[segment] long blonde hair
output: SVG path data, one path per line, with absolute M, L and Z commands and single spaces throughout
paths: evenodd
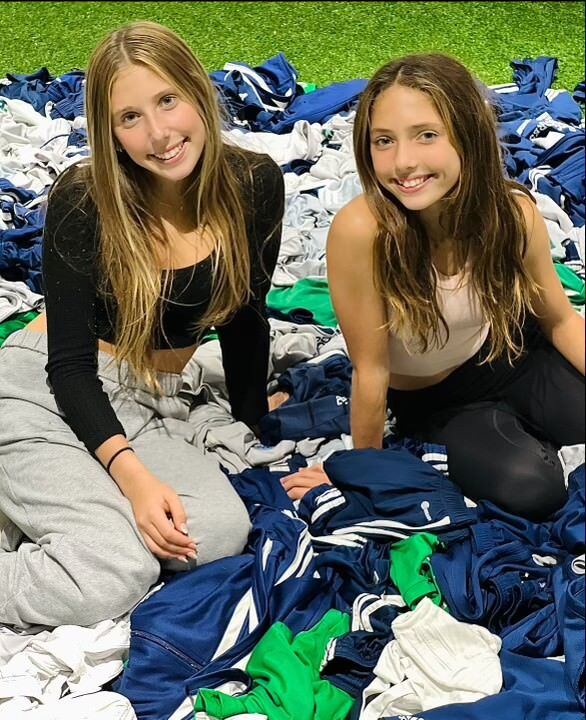
M 457 187 L 445 198 L 440 220 L 443 229 L 455 242 L 455 256 L 459 267 L 470 261 L 470 280 L 478 296 L 481 308 L 490 325 L 490 349 L 485 361 L 491 361 L 506 350 L 509 362 L 523 351 L 521 329 L 527 312 L 532 312 L 531 295 L 538 289 L 524 267 L 523 259 L 527 242 L 526 226 L 521 209 L 510 192 L 513 187 L 532 197 L 526 188 L 505 178 L 497 135 L 495 111 L 484 96 L 479 85 L 463 65 L 447 55 L 430 53 L 406 56 L 389 63 L 377 71 L 361 96 L 355 120 L 353 141 L 358 172 L 368 202 L 377 220 L 378 230 L 374 246 L 374 285 L 390 307 L 388 325 L 417 338 L 423 353 L 428 349 L 430 337 L 440 346 L 440 324 L 448 337 L 449 331 L 436 297 L 436 277 L 432 265 L 431 242 L 416 214 L 405 209 L 395 197 L 378 182 L 373 167 L 370 132 L 373 103 L 381 93 L 395 84 L 423 92 L 431 99 L 461 160 L 461 172 Z
M 170 248 L 160 219 L 152 214 L 149 174 L 126 156 L 116 152 L 111 113 L 112 86 L 120 70 L 129 65 L 145 66 L 170 82 L 181 96 L 196 107 L 203 121 L 206 139 L 201 158 L 188 181 L 184 199 L 191 204 L 199 227 L 208 229 L 213 240 L 213 276 L 211 301 L 205 315 L 197 325 L 198 331 L 226 321 L 249 297 L 250 260 L 241 185 L 230 159 L 245 154 L 223 144 L 221 134 L 222 117 L 216 90 L 203 67 L 186 43 L 171 30 L 152 22 L 134 22 L 111 32 L 95 48 L 88 65 L 85 99 L 90 152 L 88 191 L 97 207 L 99 218 L 99 254 L 103 281 L 101 291 L 112 294 L 117 304 L 115 357 L 119 362 L 125 360 L 133 373 L 154 390 L 159 388 L 150 352 L 164 297 L 170 282 L 170 273 L 161 271 L 161 257 L 169 258 Z

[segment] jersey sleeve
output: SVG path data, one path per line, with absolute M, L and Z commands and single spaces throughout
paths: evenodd
M 233 416 L 251 427 L 256 426 L 261 417 L 268 412 L 267 390 L 268 361 L 270 348 L 270 331 L 266 310 L 266 297 L 270 287 L 280 248 L 285 199 L 284 182 L 280 167 L 268 156 L 264 156 L 262 162 L 252 170 L 254 174 L 251 202 L 253 209 L 249 224 L 251 274 L 251 300 L 240 308 L 229 322 L 216 328 L 220 341 L 227 388 Z
M 98 344 L 95 316 L 97 240 L 97 215 L 94 206 L 92 212 L 84 198 L 84 192 L 69 182 L 58 179 L 49 196 L 43 236 L 43 277 L 48 338 L 48 359 L 46 367 L 49 383 L 59 407 L 73 431 L 91 452 L 111 436 L 125 433 L 112 407 L 99 379 L 97 357 Z M 75 172 L 73 168 L 66 173 Z

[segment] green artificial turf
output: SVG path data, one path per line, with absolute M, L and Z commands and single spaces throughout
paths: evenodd
M 0 46 L 0 78 L 9 73 L 29 73 L 45 65 L 54 76 L 75 68 L 86 69 L 91 49 L 108 30 L 134 19 L 147 19 L 163 23 L 182 34 L 210 72 L 222 68 L 227 61 L 241 61 L 255 66 L 281 51 L 298 70 L 299 80 L 323 85 L 371 75 L 375 69 L 391 58 L 414 51 L 446 51 L 461 60 L 485 83 L 492 84 L 511 81 L 510 60 L 548 55 L 558 57 L 560 72 L 555 86 L 571 89 L 584 78 L 584 2 L 2 2 L 3 36 Z

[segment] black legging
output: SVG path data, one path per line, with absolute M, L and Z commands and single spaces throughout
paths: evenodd
M 535 520 L 543 520 L 564 504 L 567 497 L 562 468 L 557 453 L 560 446 L 585 443 L 585 379 L 541 334 L 531 320 L 526 327 L 527 355 L 511 369 L 503 358 L 490 366 L 476 364 L 485 348 L 440 383 L 432 387 L 414 391 L 389 390 L 389 403 L 401 434 L 446 445 L 450 477 L 472 500 L 487 499 L 513 513 Z

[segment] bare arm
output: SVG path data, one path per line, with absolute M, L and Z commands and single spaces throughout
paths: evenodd
M 376 223 L 368 208 L 364 197 L 360 196 L 343 208 L 333 220 L 327 243 L 327 257 L 328 279 L 333 305 L 348 348 L 349 355 L 353 366 L 351 400 L 351 432 L 355 448 L 380 448 L 382 444 L 390 372 L 389 361 L 388 332 L 382 327 L 387 318 L 383 302 L 374 287 L 373 278 L 372 249 L 376 232 Z
M 552 261 L 547 227 L 539 211 L 529 199 L 519 196 L 518 201 L 524 213 L 528 232 L 528 245 L 525 259 L 528 271 L 541 289 L 533 299 L 538 319 L 545 335 L 561 354 L 581 373 L 585 374 L 585 321 L 573 308 L 562 286 Z
M 327 267 L 329 287 L 333 305 L 341 330 L 345 338 L 353 368 L 351 395 L 351 432 L 354 448 L 382 448 L 382 443 L 390 375 L 388 333 L 382 327 L 387 318 L 383 303 L 373 287 L 372 251 L 376 230 L 376 223 L 361 195 L 344 207 L 333 220 L 327 240 Z M 322 465 L 302 469 L 282 479 L 282 484 L 289 497 L 294 500 L 301 500 L 309 490 L 325 483 L 331 484 Z

